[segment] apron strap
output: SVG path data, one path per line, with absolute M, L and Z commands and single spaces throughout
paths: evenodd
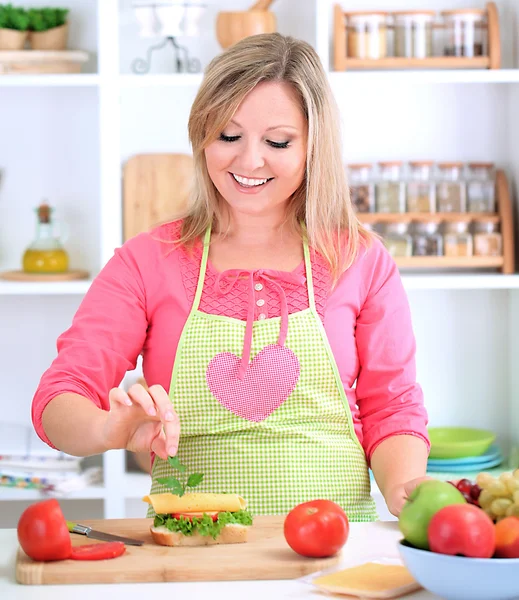
M 200 267 L 200 271 L 196 290 L 195 297 L 193 302 L 192 311 L 198 310 L 203 290 L 208 259 L 210 238 L 211 236 L 211 225 L 209 225 L 204 236 L 202 257 Z

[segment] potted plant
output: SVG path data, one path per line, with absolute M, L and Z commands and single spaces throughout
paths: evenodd
M 62 8 L 47 8 L 35 9 L 28 10 L 29 22 L 29 42 L 33 50 L 66 50 L 68 39 L 68 24 L 67 17 L 69 10 Z
M 18 50 L 23 49 L 28 35 L 29 18 L 27 12 L 22 8 L 16 8 L 9 4 L 4 5 L 0 5 L 0 50 Z

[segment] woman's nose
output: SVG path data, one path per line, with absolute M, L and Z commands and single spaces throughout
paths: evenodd
M 245 176 L 254 174 L 254 171 L 261 168 L 265 165 L 265 161 L 261 145 L 256 143 L 247 143 L 240 149 L 242 150 L 238 156 L 238 160 L 241 170 L 240 174 Z

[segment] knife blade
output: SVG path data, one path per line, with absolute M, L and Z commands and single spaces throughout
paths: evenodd
M 85 535 L 90 538 L 102 541 L 120 541 L 127 545 L 139 546 L 143 545 L 143 541 L 116 535 L 95 530 L 88 526 L 68 521 L 66 521 L 69 532 Z

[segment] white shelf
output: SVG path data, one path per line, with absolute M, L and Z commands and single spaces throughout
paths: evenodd
M 0 75 L 0 87 L 78 87 L 97 86 L 100 80 L 99 75 L 95 74 L 39 74 L 35 75 Z
M 142 498 L 150 492 L 151 476 L 143 472 L 142 473 L 132 472 L 126 472 L 123 477 L 123 482 L 121 491 L 124 497 L 130 499 Z
M 426 70 L 361 70 L 329 73 L 329 79 L 332 86 L 368 84 L 383 85 L 419 84 L 454 83 L 519 83 L 519 69 L 458 69 L 440 70 L 428 69 Z
M 182 74 L 173 73 L 169 74 L 162 74 L 140 75 L 133 74 L 121 75 L 119 78 L 121 88 L 127 88 L 166 87 L 171 86 L 190 87 L 198 87 L 202 81 L 203 77 L 202 73 L 188 74 Z
M 26 282 L 4 281 L 0 281 L 0 295 L 64 295 L 85 294 L 93 281 L 89 280 L 84 280 L 60 282 L 50 282 L 46 283 L 34 282 Z
M 477 290 L 494 289 L 507 290 L 519 289 L 519 275 L 487 274 L 410 274 L 402 273 L 402 279 L 406 290 Z

